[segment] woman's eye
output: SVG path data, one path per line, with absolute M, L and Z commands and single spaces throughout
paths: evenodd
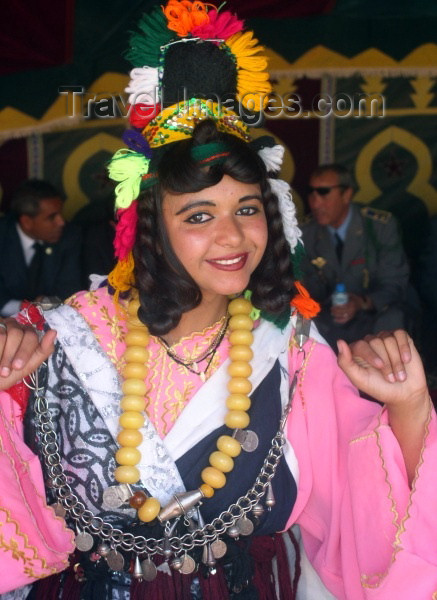
M 247 206 L 245 207 L 241 207 L 237 212 L 237 214 L 245 216 L 251 216 L 260 212 L 260 209 L 257 207 L 251 206 Z
M 212 217 L 208 213 L 202 212 L 201 212 L 193 214 L 184 221 L 186 222 L 194 224 L 203 223 L 210 220 Z

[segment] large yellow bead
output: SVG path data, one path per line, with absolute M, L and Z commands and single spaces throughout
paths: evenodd
M 122 446 L 131 447 L 135 447 L 139 446 L 142 442 L 143 437 L 141 433 L 138 429 L 131 429 L 123 429 L 118 433 L 117 438 L 118 443 Z
M 250 419 L 249 415 L 246 412 L 237 410 L 230 410 L 225 417 L 225 423 L 229 428 L 234 429 L 238 428 L 243 429 L 249 425 Z
M 145 408 L 145 401 L 144 397 L 140 396 L 132 395 L 124 395 L 121 401 L 120 406 L 123 411 L 133 411 L 142 412 Z
M 210 465 L 225 473 L 231 472 L 234 467 L 234 462 L 232 458 L 224 453 L 219 451 L 214 451 L 209 458 Z
M 140 473 L 136 466 L 128 466 L 124 465 L 116 468 L 114 472 L 114 476 L 115 480 L 119 483 L 124 483 L 133 484 L 140 480 Z
M 124 366 L 122 373 L 125 379 L 129 378 L 144 379 L 147 374 L 147 369 L 145 365 L 141 363 L 135 362 L 129 362 Z
M 230 302 L 228 307 L 228 311 L 231 316 L 238 314 L 244 314 L 249 315 L 252 310 L 252 305 L 249 301 L 244 298 L 236 298 Z
M 232 361 L 228 368 L 228 374 L 232 377 L 241 377 L 245 378 L 249 377 L 252 373 L 252 368 L 248 362 L 244 361 Z
M 143 347 L 139 346 L 130 346 L 126 348 L 123 357 L 127 363 L 131 362 L 144 364 L 148 359 L 149 354 L 147 349 Z
M 201 473 L 201 478 L 203 482 L 215 489 L 218 489 L 224 487 L 226 483 L 226 478 L 223 472 L 213 467 L 210 466 L 203 469 Z
M 122 385 L 122 390 L 123 394 L 130 395 L 144 396 L 147 390 L 146 385 L 142 379 L 138 379 L 128 378 L 130 379 L 125 379 Z
M 134 466 L 138 464 L 141 459 L 141 455 L 140 451 L 136 448 L 130 447 L 123 447 L 118 449 L 115 455 L 115 459 L 119 465 Z
M 205 498 L 212 498 L 215 492 L 213 488 L 211 486 L 204 483 L 202 484 L 201 484 L 199 488 Z
M 144 422 L 144 416 L 140 412 L 134 411 L 126 411 L 121 414 L 119 418 L 119 422 L 121 427 L 127 429 L 139 429 L 143 426 Z
M 242 449 L 240 443 L 234 438 L 227 435 L 223 435 L 218 438 L 217 443 L 217 447 L 221 452 L 226 454 L 232 457 L 236 457 L 240 454 Z
M 139 519 L 144 522 L 149 522 L 156 518 L 160 511 L 161 506 L 159 502 L 155 497 L 149 497 L 139 509 L 137 514 Z
M 236 330 L 232 331 L 229 337 L 229 341 L 231 345 L 242 345 L 251 346 L 253 342 L 253 335 L 251 331 L 245 330 Z
M 137 315 L 140 305 L 139 299 L 136 298 L 129 301 L 127 308 L 127 311 L 130 316 L 137 316 Z
M 230 394 L 226 401 L 226 405 L 229 410 L 239 410 L 246 411 L 250 408 L 251 404 L 251 400 L 247 395 L 241 394 Z
M 232 377 L 228 382 L 227 387 L 228 391 L 232 394 L 249 394 L 252 388 L 252 384 L 250 382 L 247 378 L 239 377 Z
M 231 317 L 229 321 L 229 326 L 231 331 L 236 330 L 246 330 L 251 331 L 253 328 L 253 320 L 247 315 L 242 314 L 238 314 Z
M 249 362 L 253 357 L 253 352 L 250 346 L 244 345 L 235 345 L 230 347 L 229 352 L 229 356 L 232 361 L 244 361 Z
M 148 331 L 144 328 L 143 330 L 139 329 L 135 329 L 128 332 L 125 338 L 125 342 L 127 346 L 147 346 L 149 342 L 150 338 Z

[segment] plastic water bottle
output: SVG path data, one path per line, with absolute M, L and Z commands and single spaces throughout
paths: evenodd
M 332 295 L 332 306 L 337 306 L 345 304 L 348 302 L 348 294 L 346 291 L 345 285 L 342 283 L 337 283 L 334 291 Z

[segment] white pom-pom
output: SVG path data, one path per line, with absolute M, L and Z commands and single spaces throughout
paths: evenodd
M 125 91 L 130 94 L 128 100 L 129 104 L 132 105 L 139 103 L 143 103 L 149 105 L 155 105 L 158 101 L 158 81 L 159 81 L 157 68 L 147 67 L 139 67 L 131 70 L 130 75 L 131 79 Z
M 280 171 L 282 164 L 285 150 L 283 146 L 279 145 L 276 145 L 272 147 L 264 147 L 257 152 L 262 159 L 266 167 L 267 172 L 273 172 L 275 173 Z
M 302 235 L 301 231 L 298 226 L 295 206 L 292 199 L 291 190 L 289 184 L 282 180 L 269 178 L 268 181 L 272 192 L 277 196 L 279 204 L 279 208 L 282 218 L 285 237 L 292 251 L 301 239 Z

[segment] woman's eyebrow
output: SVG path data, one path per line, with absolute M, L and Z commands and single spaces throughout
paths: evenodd
M 180 214 L 189 210 L 196 207 L 203 206 L 215 206 L 215 203 L 211 201 L 205 200 L 197 200 L 199 201 L 190 202 L 182 207 L 179 211 L 176 212 L 176 215 L 180 215 Z

